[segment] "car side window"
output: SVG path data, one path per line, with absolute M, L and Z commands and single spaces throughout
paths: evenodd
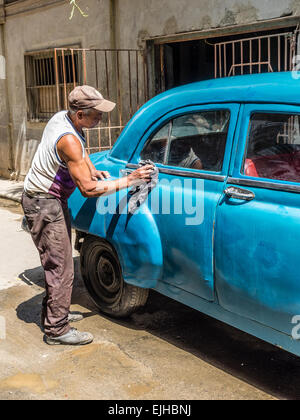
M 147 143 L 141 155 L 141 159 L 146 160 L 150 160 L 155 163 L 159 163 L 163 164 L 165 160 L 165 156 L 166 154 L 171 122 L 168 122 L 168 124 L 164 125 Z
M 196 113 L 190 113 L 171 120 L 152 137 L 148 141 L 141 154 L 141 159 L 150 159 L 155 163 L 159 163 L 170 166 L 184 168 L 190 168 L 211 171 L 221 171 L 224 157 L 230 118 L 230 110 L 218 110 L 216 111 L 208 111 Z
M 254 177 L 294 182 L 300 182 L 300 115 L 294 114 L 277 114 L 256 113 L 251 115 L 247 145 L 247 149 L 242 170 L 243 175 Z

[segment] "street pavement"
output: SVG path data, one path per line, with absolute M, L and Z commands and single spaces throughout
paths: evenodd
M 154 292 L 150 292 L 150 298 L 145 310 L 124 321 L 116 321 L 99 314 L 85 291 L 78 269 L 78 255 L 74 251 L 74 261 L 76 269 L 76 277 L 72 301 L 72 310 L 84 313 L 84 320 L 75 325 L 78 329 L 92 332 L 95 338 L 94 344 L 82 347 L 49 346 L 43 342 L 43 334 L 40 327 L 40 309 L 44 291 L 43 273 L 37 253 L 28 234 L 20 230 L 22 214 L 19 206 L 12 202 L 0 200 L 1 241 L 0 246 L 0 399 L 107 399 L 111 400 L 178 399 L 188 400 L 217 399 L 223 400 L 300 399 L 300 359 Z M 5 323 L 5 336 L 3 329 Z

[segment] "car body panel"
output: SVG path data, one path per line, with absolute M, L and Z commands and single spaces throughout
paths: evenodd
M 120 177 L 120 171 L 131 170 L 137 167 L 141 151 L 149 135 L 157 129 L 169 118 L 192 110 L 213 107 L 230 107 L 234 114 L 222 172 L 214 173 L 158 165 L 160 181 L 170 181 L 173 177 L 202 183 L 202 187 L 192 186 L 185 192 L 191 200 L 204 200 L 204 223 L 199 227 L 185 225 L 184 216 L 153 214 L 151 200 L 171 192 L 161 183 L 151 194 L 148 203 L 143 204 L 137 213 L 130 218 L 125 214 L 101 214 L 108 198 L 84 199 L 76 189 L 69 202 L 73 225 L 77 230 L 109 241 L 118 253 L 125 281 L 140 287 L 152 288 L 172 298 L 295 354 L 300 355 L 300 342 L 292 338 L 292 317 L 300 313 L 300 286 L 297 262 L 300 233 L 300 184 L 251 177 L 240 174 L 249 124 L 249 116 L 253 110 L 257 110 L 300 113 L 300 85 L 290 72 L 281 73 L 241 76 L 196 83 L 167 91 L 151 100 L 139 110 L 125 128 L 111 151 L 90 156 L 97 170 L 108 170 L 114 179 Z M 256 195 L 253 201 L 243 201 L 227 197 L 224 190 L 232 186 L 248 190 Z M 127 189 L 119 193 L 112 208 L 126 209 L 129 197 Z M 178 192 L 174 190 L 170 195 L 172 201 Z
M 285 184 L 287 188 L 296 183 L 249 177 L 241 174 L 241 170 L 251 114 L 255 112 L 264 113 L 291 113 L 300 114 L 300 107 L 274 104 L 252 104 L 244 106 L 240 133 L 237 140 L 237 151 L 235 159 L 232 164 L 232 177 L 228 179 L 227 187 L 236 185 L 255 194 L 255 199 L 251 201 L 242 201 L 225 197 L 220 203 L 217 210 L 215 243 L 216 285 L 220 305 L 233 312 L 272 327 L 287 334 L 291 334 L 293 317 L 300 313 L 300 290 L 298 257 L 299 251 L 300 225 L 300 193 L 285 190 Z M 272 189 L 260 184 L 264 181 L 272 185 Z M 243 186 L 243 181 L 252 181 L 253 185 Z
M 152 288 L 156 286 L 157 282 L 161 275 L 162 263 L 162 247 L 160 238 L 155 223 L 151 214 L 144 208 L 132 216 L 129 220 L 126 214 L 114 215 L 119 203 L 121 206 L 128 201 L 128 190 L 121 191 L 115 195 L 115 198 L 109 202 L 109 213 L 103 210 L 107 203 L 108 197 L 93 198 L 89 199 L 83 197 L 77 189 L 69 199 L 69 206 L 71 217 L 73 227 L 79 231 L 93 235 L 109 241 L 115 248 L 119 256 L 124 278 L 127 283 L 146 288 Z M 107 154 L 104 153 L 100 156 L 97 154 L 91 156 L 92 163 L 100 170 L 104 168 L 111 173 L 113 179 L 118 178 L 121 170 L 125 168 L 125 164 L 113 162 L 107 159 Z
M 230 111 L 230 121 L 227 138 L 222 170 L 218 172 L 210 171 L 211 179 L 202 179 L 209 171 L 195 170 L 188 168 L 181 168 L 180 175 L 175 167 L 159 164 L 159 183 L 155 191 L 151 193 L 149 202 L 151 209 L 153 201 L 160 203 L 162 208 L 165 196 L 171 203 L 169 212 L 157 211 L 153 216 L 161 237 L 164 261 L 161 281 L 174 285 L 201 297 L 211 301 L 215 300 L 214 285 L 214 262 L 213 249 L 215 214 L 218 203 L 223 193 L 225 178 L 228 171 L 234 135 L 239 113 L 240 104 L 219 104 L 199 105 L 181 108 L 166 114 L 150 127 L 142 138 L 129 164 L 138 164 L 142 150 L 149 138 L 163 126 L 173 119 L 183 115 L 209 111 Z M 174 203 L 183 202 L 184 195 L 184 207 L 181 215 L 174 212 Z M 195 208 L 195 214 L 186 214 L 185 207 Z

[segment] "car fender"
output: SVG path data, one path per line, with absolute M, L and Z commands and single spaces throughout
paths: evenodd
M 128 191 L 124 190 L 110 196 L 88 199 L 83 198 L 77 189 L 70 199 L 69 206 L 71 213 L 72 224 L 74 228 L 79 230 L 106 240 L 114 247 L 118 255 L 122 269 L 124 281 L 129 284 L 144 288 L 155 288 L 159 279 L 161 278 L 163 263 L 163 255 L 161 239 L 156 223 L 150 210 L 146 203 L 144 204 L 132 215 L 127 214 L 128 201 L 130 197 Z

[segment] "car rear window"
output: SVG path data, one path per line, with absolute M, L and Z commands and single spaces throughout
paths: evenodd
M 247 145 L 247 149 L 242 172 L 246 176 L 294 182 L 300 182 L 300 115 L 294 114 L 280 114 L 276 113 L 272 114 L 260 113 L 255 113 L 251 117 Z

